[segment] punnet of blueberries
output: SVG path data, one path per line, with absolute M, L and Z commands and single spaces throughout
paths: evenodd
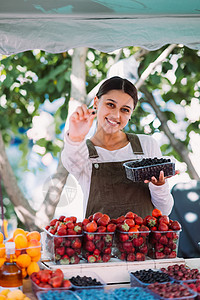
M 143 283 L 148 284 L 150 284 L 156 282 L 162 283 L 165 282 L 169 282 L 171 280 L 168 274 L 161 272 L 158 270 L 154 270 L 151 269 L 147 270 L 141 270 L 133 272 L 130 273 Z M 135 284 L 134 277 L 130 277 L 133 278 L 132 283 Z
M 93 278 L 89 276 L 83 276 L 77 275 L 76 277 L 74 276 L 69 279 L 71 283 L 75 286 L 83 287 L 84 285 L 84 287 L 97 286 L 101 286 L 103 285 L 102 282 L 99 281 L 95 278 Z
M 131 161 L 124 163 L 124 165 L 126 172 L 127 178 L 133 181 L 138 181 L 151 180 L 152 175 L 153 176 L 157 178 L 155 179 L 159 179 L 160 173 L 160 171 L 164 171 L 164 176 L 170 176 L 175 175 L 175 163 L 171 162 L 171 160 L 167 158 L 159 158 L 156 157 L 152 158 L 144 158 L 140 160 Z

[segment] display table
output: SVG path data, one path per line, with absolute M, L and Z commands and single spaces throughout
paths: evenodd
M 113 288 L 128 287 L 130 280 L 129 275 L 129 271 L 133 271 L 143 269 L 159 269 L 163 267 L 167 267 L 174 264 L 185 264 L 191 268 L 198 268 L 200 271 L 200 258 L 185 259 L 181 258 L 153 260 L 154 259 L 148 259 L 145 261 L 125 262 L 118 259 L 112 258 L 110 262 L 104 263 L 90 263 L 82 262 L 78 264 L 72 265 L 56 265 L 51 262 L 46 261 L 41 262 L 40 268 L 45 268 L 52 269 L 61 268 L 66 277 L 75 275 L 86 275 L 89 273 L 94 272 L 100 276 L 108 285 L 107 285 L 106 289 Z M 31 288 L 31 283 L 29 279 L 23 280 L 23 292 L 32 300 L 36 300 L 36 298 L 33 294 Z

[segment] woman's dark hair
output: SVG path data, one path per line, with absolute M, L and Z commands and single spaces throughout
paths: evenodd
M 126 93 L 130 95 L 133 99 L 134 103 L 134 108 L 136 107 L 138 100 L 137 91 L 136 87 L 129 81 L 130 80 L 124 79 L 118 76 L 113 76 L 115 77 L 112 77 L 103 82 L 104 83 L 100 86 L 99 90 L 96 95 L 99 98 L 103 95 L 107 93 L 112 90 L 121 90 Z

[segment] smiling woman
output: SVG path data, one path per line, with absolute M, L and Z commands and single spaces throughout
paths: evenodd
M 143 217 L 150 214 L 155 207 L 161 210 L 163 214 L 169 214 L 173 205 L 173 198 L 169 191 L 168 183 L 162 171 L 158 180 L 154 177 L 151 178 L 151 182 L 132 182 L 126 178 L 125 171 L 122 164 L 127 161 L 148 157 L 157 157 L 161 156 L 161 152 L 156 142 L 152 137 L 144 135 L 128 134 L 122 130 L 127 124 L 138 101 L 136 88 L 132 83 L 125 79 L 116 76 L 107 80 L 100 86 L 99 90 L 94 99 L 94 107 L 89 109 L 85 105 L 79 106 L 75 112 L 71 115 L 69 122 L 69 129 L 65 136 L 65 145 L 61 156 L 63 164 L 69 172 L 76 177 L 82 188 L 84 196 L 84 218 L 98 211 L 108 214 L 111 218 L 115 218 L 130 211 L 132 211 Z M 91 128 L 93 121 L 97 116 L 97 129 L 91 139 L 86 140 L 86 136 Z

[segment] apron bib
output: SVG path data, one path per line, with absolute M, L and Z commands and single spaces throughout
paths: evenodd
M 112 218 L 116 218 L 127 213 L 129 210 L 144 218 L 146 216 L 152 213 L 153 206 L 148 185 L 142 182 L 133 182 L 126 177 L 125 169 L 122 164 L 127 161 L 120 162 L 92 163 L 92 170 L 90 190 L 86 213 L 86 218 L 97 212 L 101 212 L 108 215 Z M 140 155 L 144 154 L 138 137 L 134 134 L 127 134 L 127 137 L 131 145 L 133 151 L 136 155 L 140 154 Z M 86 141 L 89 152 L 89 158 L 97 158 L 98 154 L 91 140 Z

